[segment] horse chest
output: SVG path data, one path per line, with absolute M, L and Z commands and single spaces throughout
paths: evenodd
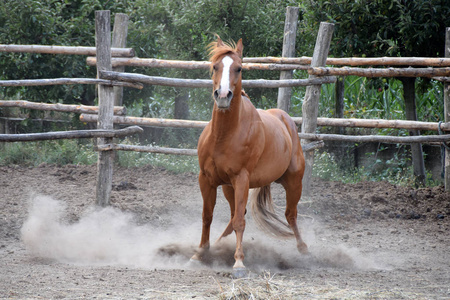
M 235 143 L 234 146 L 224 147 L 226 146 L 216 145 L 210 148 L 209 155 L 201 163 L 202 170 L 209 179 L 211 183 L 215 183 L 215 185 L 227 184 L 231 183 L 231 178 L 237 175 L 244 169 L 250 173 L 254 168 L 258 160 L 258 156 L 260 155 L 260 151 L 254 151 L 249 146 L 241 145 L 238 148 Z

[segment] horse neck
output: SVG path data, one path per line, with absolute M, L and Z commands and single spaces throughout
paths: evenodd
M 224 111 L 218 109 L 216 105 L 214 107 L 213 113 L 211 121 L 212 125 L 212 130 L 217 137 L 221 138 L 234 133 L 239 127 L 242 110 L 242 102 L 241 89 L 235 90 L 235 93 L 232 99 L 230 104 L 230 108 Z

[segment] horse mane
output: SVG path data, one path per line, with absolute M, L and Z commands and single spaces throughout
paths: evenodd
M 237 54 L 236 48 L 236 44 L 234 41 L 224 42 L 223 41 L 224 45 L 222 46 L 218 46 L 218 42 L 214 41 L 209 44 L 207 48 L 209 53 L 209 61 L 212 62 L 216 61 L 218 58 L 229 53 L 233 53 Z M 211 71 L 213 66 L 211 63 Z

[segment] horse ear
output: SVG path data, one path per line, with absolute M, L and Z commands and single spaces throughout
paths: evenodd
M 236 46 L 236 50 L 240 57 L 244 56 L 243 55 L 243 45 L 242 38 L 240 39 L 239 40 Z
M 221 47 L 225 46 L 225 45 L 219 36 L 217 34 L 217 47 Z

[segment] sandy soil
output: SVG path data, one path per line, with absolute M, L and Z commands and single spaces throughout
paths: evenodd
M 279 240 L 262 235 L 248 215 L 244 243 L 249 278 L 232 279 L 230 271 L 233 260 L 234 235 L 219 245 L 213 247 L 209 256 L 202 266 L 191 266 L 189 259 L 200 239 L 202 202 L 195 174 L 176 174 L 150 167 L 135 169 L 115 168 L 111 208 L 102 209 L 94 207 L 96 166 L 54 166 L 45 164 L 35 168 L 16 166 L 0 168 L 0 298 L 25 299 L 89 298 L 112 299 L 233 299 L 305 299 L 342 298 L 367 299 L 450 299 L 450 196 L 442 187 L 418 189 L 399 187 L 383 182 L 365 182 L 351 185 L 315 180 L 311 197 L 303 199 L 299 207 L 301 228 L 312 255 L 307 257 L 297 254 L 294 240 Z M 220 192 L 212 228 L 212 239 L 216 239 L 228 223 L 229 207 Z M 282 208 L 284 193 L 280 186 L 273 184 L 273 197 Z

